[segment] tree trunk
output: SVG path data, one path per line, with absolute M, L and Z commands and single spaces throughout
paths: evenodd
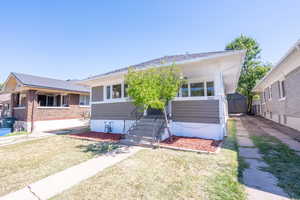
M 247 105 L 248 107 L 247 112 L 248 110 L 248 114 L 252 114 L 252 108 L 253 96 L 250 95 L 248 98 L 248 105 Z
M 170 127 L 167 115 L 166 109 L 164 106 L 163 113 L 164 111 L 164 116 L 165 120 L 168 133 L 170 140 L 171 142 L 172 140 L 172 135 L 170 129 Z

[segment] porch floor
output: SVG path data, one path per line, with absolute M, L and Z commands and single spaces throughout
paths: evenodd
M 115 134 L 99 132 L 84 132 L 86 133 L 70 134 L 69 137 L 74 138 L 89 140 L 94 141 L 117 142 L 119 142 L 121 138 L 125 135 L 123 134 Z

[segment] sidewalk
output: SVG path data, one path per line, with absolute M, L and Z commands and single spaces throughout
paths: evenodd
M 0 137 L 0 146 L 4 146 L 8 145 L 15 144 L 23 142 L 29 141 L 46 137 L 53 136 L 54 134 L 42 132 L 38 132 L 40 133 L 34 133 L 26 135 L 7 136 L 4 136 Z
M 0 197 L 0 200 L 45 200 L 50 198 L 54 196 L 88 178 L 93 176 L 104 169 L 113 165 L 125 159 L 139 151 L 139 150 L 143 148 L 134 146 L 130 147 L 127 146 L 112 152 L 87 161 L 45 178 L 41 180 L 31 184 L 24 188 L 15 192 L 13 192 L 2 197 Z
M 281 188 L 277 186 L 277 178 L 270 173 L 262 170 L 259 168 L 269 166 L 262 160 L 262 156 L 259 152 L 258 148 L 256 148 L 252 141 L 249 137 L 249 132 L 247 128 L 241 123 L 240 119 L 236 119 L 237 131 L 237 137 L 239 148 L 239 156 L 242 157 L 249 166 L 249 168 L 246 168 L 243 173 L 243 183 L 245 184 L 246 190 L 248 196 L 248 200 L 256 200 L 260 199 L 265 200 L 289 200 L 288 196 Z

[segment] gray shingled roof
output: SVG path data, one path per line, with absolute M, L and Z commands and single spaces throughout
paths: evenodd
M 237 51 L 235 50 L 227 50 L 223 51 L 208 52 L 200 53 L 189 53 L 177 55 L 166 56 L 144 62 L 135 65 L 129 66 L 132 67 L 141 69 L 143 68 L 151 66 L 156 66 L 164 64 L 171 64 L 179 62 L 191 60 L 201 58 L 218 55 L 220 54 L 232 52 Z M 129 67 L 125 67 L 123 68 L 122 68 L 115 70 L 102 74 L 97 75 L 89 77 L 86 79 L 91 79 L 100 77 L 111 74 L 120 72 L 127 71 Z
M 22 83 L 23 85 L 28 86 L 40 88 L 54 89 L 61 90 L 77 92 L 88 92 L 90 91 L 88 87 L 77 84 L 73 81 L 60 80 L 56 79 L 43 77 L 25 74 L 21 73 L 17 73 L 13 72 L 12 75 L 16 77 L 16 79 Z

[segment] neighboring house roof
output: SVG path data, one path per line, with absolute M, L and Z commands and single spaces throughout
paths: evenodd
M 261 87 L 275 72 L 281 68 L 283 62 L 295 51 L 300 51 L 300 40 L 298 40 L 288 51 L 278 62 L 263 78 L 259 81 L 253 89 L 254 92 L 258 92 L 262 89 Z M 293 66 L 293 68 L 291 68 L 291 70 L 296 67 L 300 67 L 298 66 Z
M 11 95 L 9 94 L 0 94 L 0 105 L 2 103 L 6 103 L 10 101 Z
M 77 84 L 74 83 L 76 82 L 56 79 L 43 77 L 19 73 L 12 72 L 11 75 L 15 77 L 19 82 L 25 86 L 27 86 L 39 88 L 53 89 L 69 91 L 80 92 L 90 92 L 89 88 L 88 87 Z
M 189 53 L 177 55 L 166 56 L 144 62 L 135 65 L 129 66 L 139 69 L 141 69 L 152 66 L 158 66 L 176 63 L 181 62 L 190 61 L 202 58 L 207 58 L 216 56 L 220 56 L 229 53 L 242 52 L 239 50 L 227 50 L 225 51 L 206 52 L 202 53 Z M 122 68 L 105 73 L 89 77 L 88 78 L 83 80 L 83 81 L 93 79 L 99 78 L 105 76 L 116 73 L 128 71 L 129 67 L 125 67 L 123 68 Z

